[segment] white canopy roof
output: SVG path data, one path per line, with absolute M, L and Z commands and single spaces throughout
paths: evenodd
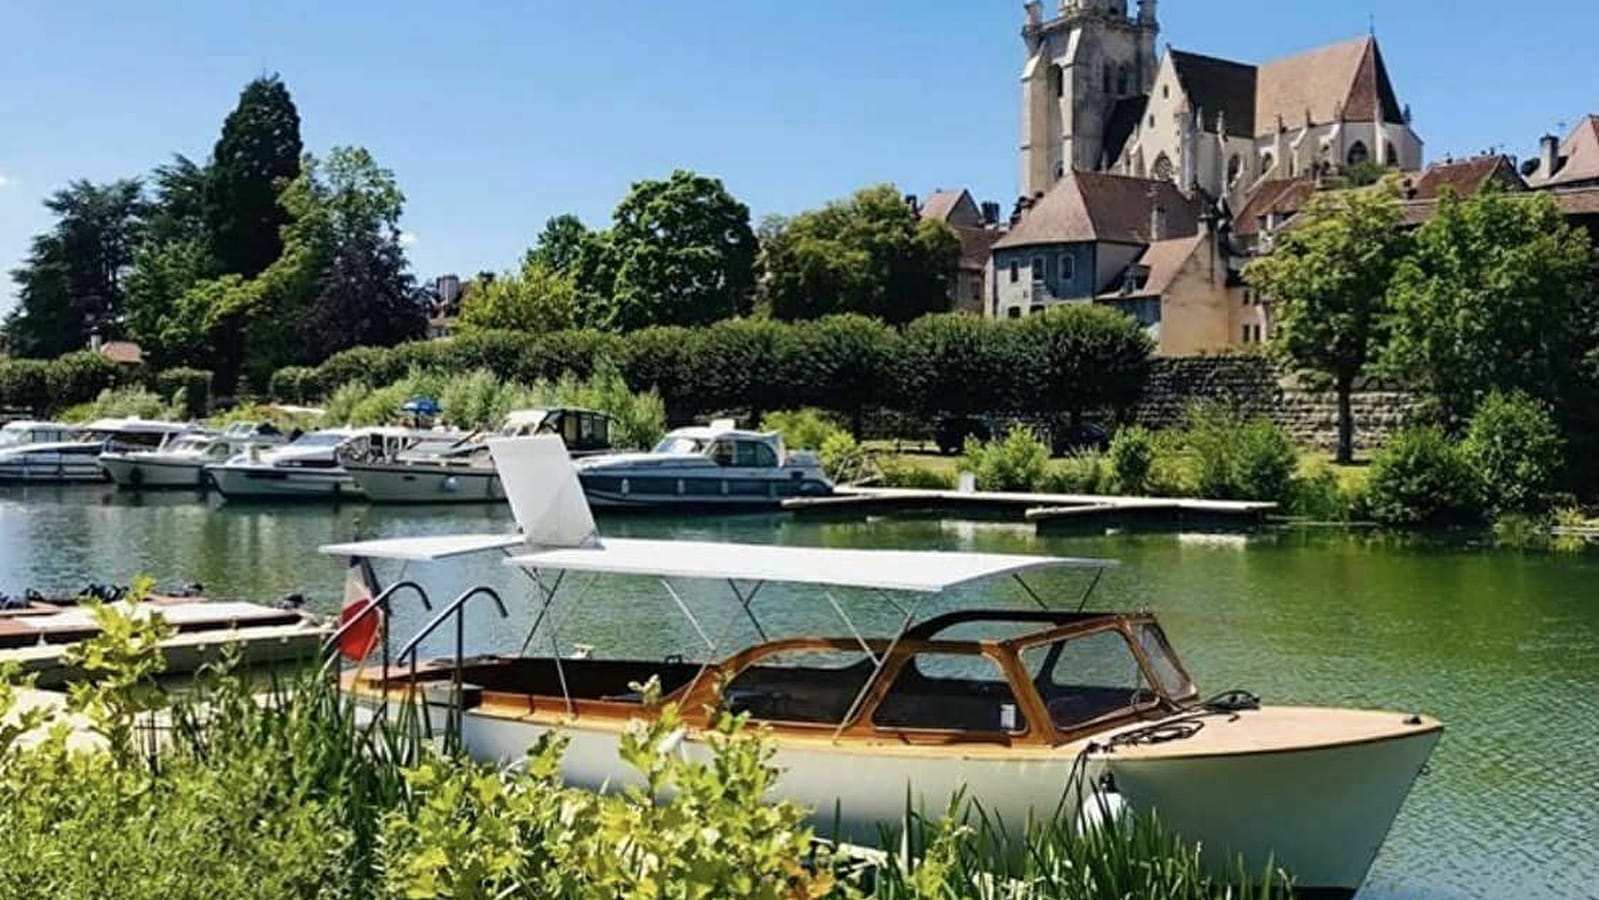
M 449 535 L 384 539 L 322 546 L 318 549 L 323 554 L 332 556 L 407 561 L 431 561 L 522 545 L 524 540 L 521 534 L 481 534 L 477 535 Z
M 911 592 L 937 593 L 972 581 L 1050 568 L 1102 568 L 1116 565 L 1115 561 L 1037 556 L 921 551 L 861 550 L 660 540 L 606 539 L 587 547 L 544 549 L 506 559 L 506 564 L 530 569 L 557 570 L 679 578 L 828 585 Z

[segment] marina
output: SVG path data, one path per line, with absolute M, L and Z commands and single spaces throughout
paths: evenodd
M 1108 524 L 1152 524 L 1176 527 L 1186 523 L 1223 523 L 1244 527 L 1260 524 L 1278 508 L 1274 502 L 1224 501 L 1189 498 L 1155 498 L 1115 496 L 903 489 L 853 486 L 838 486 L 832 496 L 784 500 L 784 508 L 799 514 L 827 516 L 869 515 L 891 513 L 978 514 L 1018 516 L 1042 529 L 1057 527 L 1102 527 Z

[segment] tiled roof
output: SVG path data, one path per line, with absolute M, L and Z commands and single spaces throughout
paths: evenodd
M 995 249 L 1062 243 L 1101 242 L 1150 244 L 1153 212 L 1157 205 L 1165 210 L 1166 236 L 1182 236 L 1197 233 L 1201 202 L 1184 196 L 1171 181 L 1135 178 L 1096 172 L 1073 171 L 1059 181 L 1006 235 L 994 244 Z
M 1534 173 L 1529 180 L 1536 187 L 1552 187 L 1595 180 L 1599 182 L 1599 115 L 1586 116 L 1559 146 L 1558 153 L 1559 166 L 1553 174 L 1543 172 L 1540 162 L 1540 170 Z
M 99 350 L 100 354 L 115 363 L 126 365 L 139 365 L 143 363 L 142 349 L 139 344 L 128 341 L 110 341 L 102 344 Z
M 1303 209 L 1319 188 L 1314 178 L 1302 177 L 1289 179 L 1273 179 L 1262 182 L 1258 185 L 1235 217 L 1235 233 L 1241 236 L 1248 236 L 1260 233 L 1261 218 L 1273 215 L 1292 215 Z
M 1340 113 L 1346 121 L 1375 121 L 1380 110 L 1384 122 L 1403 123 L 1403 115 L 1375 39 L 1368 36 L 1266 63 L 1259 68 L 1255 112 L 1257 134 L 1271 133 L 1280 122 L 1290 129 L 1305 125 L 1307 114 L 1314 125 L 1337 121 Z
M 1494 180 L 1513 190 L 1524 189 L 1525 185 L 1509 158 L 1502 155 L 1489 155 L 1458 161 L 1433 164 L 1414 179 L 1406 198 L 1412 200 L 1434 200 L 1446 189 L 1452 190 L 1456 196 L 1467 197 L 1477 194 Z
M 938 191 L 928 196 L 921 209 L 922 218 L 948 223 L 963 197 L 967 195 L 967 190 L 957 191 Z
M 1244 138 L 1256 136 L 1257 69 L 1253 66 L 1207 56 L 1172 50 L 1171 56 L 1179 80 L 1192 106 L 1204 114 L 1202 128 L 1208 130 L 1214 127 L 1218 114 L 1224 114 L 1227 134 Z
M 959 266 L 963 269 L 972 270 L 981 270 L 986 268 L 993 246 L 1003 233 L 994 228 L 977 228 L 954 226 L 953 229 L 959 239 L 961 250 Z
M 1569 190 L 1549 192 L 1562 215 L 1572 218 L 1599 218 L 1599 186 Z M 1435 215 L 1439 205 L 1437 199 L 1408 201 L 1402 205 L 1401 227 L 1415 227 L 1425 223 Z M 1541 192 L 1527 192 L 1519 195 L 1529 199 L 1538 196 Z
M 1165 294 L 1181 269 L 1192 257 L 1204 239 L 1204 235 L 1197 234 L 1180 238 L 1156 242 L 1148 246 L 1135 265 L 1148 268 L 1147 279 L 1141 288 L 1128 293 L 1112 290 L 1101 294 L 1099 299 L 1125 299 L 1149 297 L 1159 297 Z

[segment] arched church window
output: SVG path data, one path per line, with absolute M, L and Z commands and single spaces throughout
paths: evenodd
M 1168 181 L 1174 180 L 1174 169 L 1173 164 L 1170 159 L 1165 153 L 1161 153 L 1156 159 L 1152 171 L 1152 177 L 1159 180 Z
M 1386 167 L 1397 167 L 1401 164 L 1395 146 L 1392 142 L 1386 142 L 1384 149 L 1384 158 L 1382 164 Z
M 1114 71 L 1113 66 L 1108 63 L 1104 65 L 1103 74 L 1103 92 L 1109 93 L 1113 90 Z
M 1267 152 L 1261 156 L 1261 171 L 1262 175 L 1270 173 L 1276 164 L 1274 154 Z
M 1346 161 L 1349 166 L 1357 166 L 1362 165 L 1370 161 L 1370 153 L 1368 148 L 1364 142 L 1360 141 L 1356 141 L 1349 149 L 1347 154 Z
M 1117 93 L 1124 96 L 1130 93 L 1131 74 L 1128 66 L 1124 63 L 1120 68 L 1117 81 Z
M 1050 68 L 1050 88 L 1053 95 L 1057 98 L 1063 97 L 1064 92 L 1064 70 L 1060 65 L 1055 65 Z
M 1233 154 L 1228 161 L 1227 166 L 1227 183 L 1229 187 L 1233 186 L 1237 184 L 1242 174 L 1242 162 L 1241 157 L 1237 154 Z

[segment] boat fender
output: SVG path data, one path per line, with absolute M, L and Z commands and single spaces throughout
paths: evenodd
M 1110 773 L 1105 773 L 1083 799 L 1078 811 L 1077 822 L 1077 830 L 1080 835 L 1099 829 L 1118 821 L 1128 812 L 1128 806 L 1124 796 L 1120 794 Z

